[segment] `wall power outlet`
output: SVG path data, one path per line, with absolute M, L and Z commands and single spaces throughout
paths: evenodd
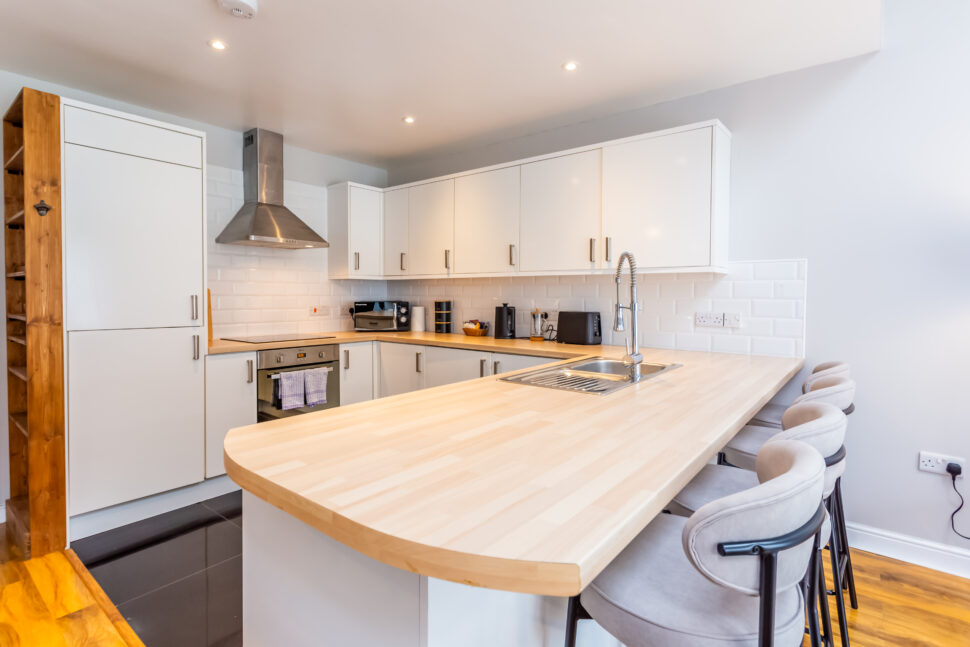
M 956 463 L 960 465 L 962 469 L 962 473 L 958 478 L 963 478 L 966 472 L 966 458 L 950 456 L 943 454 L 926 451 L 920 451 L 918 469 L 922 471 L 950 476 L 946 470 L 948 463 Z
M 699 312 L 695 312 L 694 322 L 697 327 L 724 327 L 724 313 Z

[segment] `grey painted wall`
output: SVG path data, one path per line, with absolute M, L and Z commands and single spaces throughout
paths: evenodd
M 26 86 L 82 101 L 204 131 L 207 135 L 207 164 L 234 169 L 242 169 L 242 133 L 125 103 L 79 90 L 0 70 L 0 109 L 5 110 L 22 87 Z M 325 186 L 341 181 L 355 181 L 375 186 L 386 186 L 387 170 L 297 148 L 286 146 L 284 151 L 285 179 L 321 186 Z M 6 450 L 0 452 L 0 503 L 9 497 L 9 462 Z M 4 395 L 0 400 L 0 419 L 7 420 L 7 399 Z M 7 393 L 7 375 L 5 371 L 0 376 L 0 392 Z M 6 448 L 7 424 L 0 426 L 0 443 Z M 0 364 L 6 366 L 6 343 L 0 349 Z M 5 302 L 5 298 L 0 291 L 0 302 Z M 325 260 L 320 271 L 326 271 Z
M 970 110 L 970 40 L 970 4 L 957 0 L 926 3 L 886 0 L 884 50 L 874 55 L 783 75 L 481 148 L 393 165 L 389 170 L 392 185 L 709 118 L 720 118 L 733 133 L 731 260 L 808 257 L 807 365 L 836 357 L 852 362 L 858 384 L 857 411 L 850 419 L 845 487 L 850 520 L 914 537 L 970 548 L 949 530 L 949 515 L 958 503 L 947 478 L 916 471 L 917 452 L 924 448 L 970 458 L 970 415 L 965 407 L 970 389 Z M 969 512 L 962 517 L 963 533 L 970 532 Z M 962 486 L 970 493 L 970 478 Z

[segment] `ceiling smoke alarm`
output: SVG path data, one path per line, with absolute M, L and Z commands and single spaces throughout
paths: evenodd
M 248 19 L 255 17 L 258 7 L 258 0 L 218 0 L 219 6 L 236 17 Z

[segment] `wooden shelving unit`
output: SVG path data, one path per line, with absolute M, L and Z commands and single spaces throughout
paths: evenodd
M 8 381 L 8 427 L 11 495 L 6 504 L 8 541 L 27 557 L 38 556 L 66 547 L 66 495 L 64 425 L 64 358 L 63 354 L 60 168 L 60 102 L 58 96 L 24 88 L 4 115 L 2 127 L 3 143 L 4 231 Z

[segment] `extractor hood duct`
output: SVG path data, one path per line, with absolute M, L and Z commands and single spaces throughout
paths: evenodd
M 329 247 L 329 243 L 315 232 L 299 218 L 283 205 L 283 138 L 281 134 L 256 128 L 244 133 L 243 158 L 244 205 L 216 239 L 218 243 L 295 249 Z

